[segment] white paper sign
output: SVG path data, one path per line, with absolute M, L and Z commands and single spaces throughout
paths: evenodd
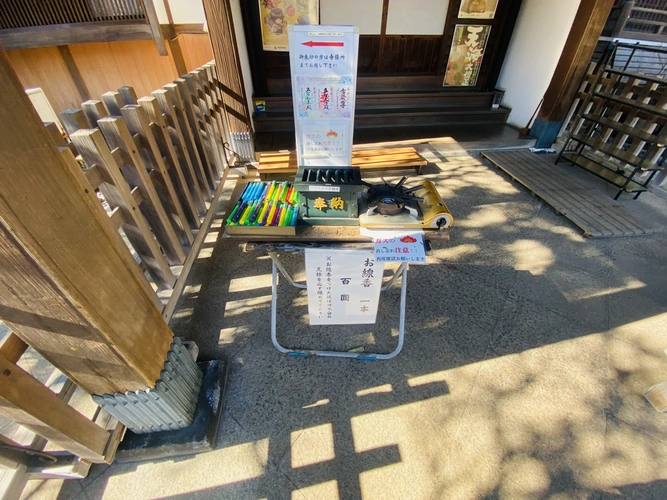
M 351 26 L 313 26 L 289 25 L 289 40 L 290 65 L 297 148 L 297 161 L 299 166 L 351 166 L 358 52 L 358 29 Z
M 305 254 L 309 316 L 311 325 L 362 324 L 375 323 L 377 314 L 384 264 L 376 261 L 370 250 L 324 249 L 307 249 Z
M 426 264 L 426 256 L 422 230 L 409 231 L 403 230 L 372 230 L 362 227 L 361 234 L 371 237 L 374 243 L 374 251 L 376 262 L 403 262 L 417 264 Z

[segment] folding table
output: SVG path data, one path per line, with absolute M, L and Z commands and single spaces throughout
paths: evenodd
M 393 358 L 400 352 L 403 346 L 405 329 L 405 316 L 408 264 L 403 262 L 386 283 L 381 287 L 381 291 L 389 290 L 401 277 L 401 293 L 398 342 L 396 348 L 389 353 L 377 354 L 309 349 L 293 349 L 282 346 L 277 339 L 277 316 L 278 274 L 282 275 L 291 286 L 301 289 L 307 289 L 306 284 L 296 283 L 281 263 L 279 253 L 289 251 L 303 252 L 308 248 L 365 248 L 372 249 L 372 241 L 367 237 L 361 235 L 359 226 L 298 226 L 296 236 L 275 236 L 233 235 L 223 234 L 223 238 L 241 243 L 243 251 L 255 251 L 266 252 L 272 261 L 271 339 L 273 344 L 280 352 L 293 356 L 324 356 L 352 358 L 362 360 L 380 360 Z M 450 238 L 447 229 L 437 231 L 425 231 L 424 239 L 428 249 L 429 241 L 446 241 Z

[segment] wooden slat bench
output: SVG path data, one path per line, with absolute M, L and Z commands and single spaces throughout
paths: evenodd
M 358 166 L 364 171 L 375 171 L 380 170 L 414 168 L 419 175 L 423 166 L 429 162 L 419 155 L 413 146 L 406 147 L 360 150 L 352 151 L 352 166 Z M 277 174 L 294 174 L 297 170 L 297 161 L 296 152 L 260 153 L 258 171 L 262 179 L 266 179 L 268 175 Z

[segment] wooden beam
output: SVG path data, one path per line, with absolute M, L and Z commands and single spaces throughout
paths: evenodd
M 58 49 L 68 71 L 68 72 L 78 91 L 81 101 L 86 101 L 90 99 L 90 93 L 68 46 L 66 45 L 59 45 Z
M 89 420 L 63 401 L 54 393 L 19 367 L 0 357 L 0 413 L 6 417 L 47 439 L 51 442 L 82 458 L 95 462 L 104 462 L 104 454 L 110 433 Z
M 141 0 L 146 17 L 148 21 L 152 36 L 157 46 L 160 55 L 165 56 L 169 55 L 163 38 L 157 14 L 152 0 Z
M 383 60 L 384 48 L 386 37 L 386 30 L 389 4 L 389 0 L 383 0 L 382 11 L 380 40 L 379 45 L 378 58 L 377 73 L 381 73 L 383 69 Z
M 107 42 L 137 40 L 150 40 L 155 39 L 150 25 L 142 21 L 127 21 L 125 22 L 99 22 L 53 25 L 27 28 L 0 30 L 0 43 L 6 50 L 87 43 L 98 42 Z
M 0 108 L 4 111 L 0 124 L 0 222 L 4 253 L 0 261 L 0 284 L 5 284 L 0 295 L 0 316 L 12 330 L 87 392 L 99 394 L 145 389 L 153 386 L 160 375 L 173 335 L 164 321 L 145 279 L 76 162 L 66 162 L 53 144 L 4 52 L 0 48 Z
M 16 363 L 27 349 L 30 346 L 14 333 L 10 332 L 3 340 L 0 344 L 0 355 L 12 363 Z
M 171 53 L 172 59 L 176 68 L 178 75 L 181 76 L 185 75 L 188 71 L 185 61 L 180 43 L 178 39 L 169 40 L 169 46 Z

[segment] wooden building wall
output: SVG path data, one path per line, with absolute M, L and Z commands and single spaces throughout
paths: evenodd
M 171 82 L 179 76 L 171 47 L 167 45 L 169 56 L 160 56 L 153 41 L 139 40 L 135 41 L 96 43 L 69 45 L 63 56 L 63 50 L 57 47 L 47 47 L 7 51 L 7 55 L 24 88 L 41 87 L 57 113 L 69 108 L 78 108 L 84 99 L 100 99 L 101 94 L 124 85 L 133 86 L 138 96 L 150 95 L 153 90 Z M 191 71 L 212 60 L 213 56 L 208 34 L 188 34 L 182 33 L 176 39 L 186 70 Z M 81 84 L 87 90 L 88 96 L 82 95 Z

